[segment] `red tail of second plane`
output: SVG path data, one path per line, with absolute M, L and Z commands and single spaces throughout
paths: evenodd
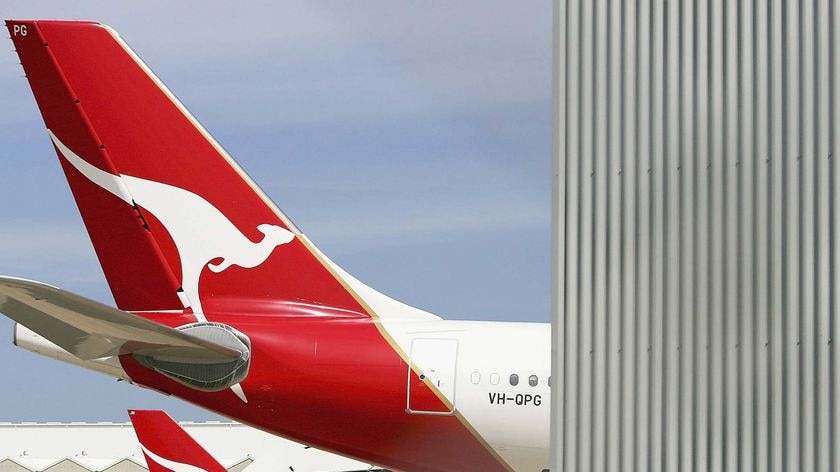
M 225 468 L 215 459 L 166 413 L 159 410 L 129 410 L 129 416 L 143 451 L 150 472 L 228 472 Z

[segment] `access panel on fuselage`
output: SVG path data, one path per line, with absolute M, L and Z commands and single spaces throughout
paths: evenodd
M 417 338 L 412 340 L 408 373 L 407 412 L 417 414 L 436 414 L 443 415 L 452 414 L 454 410 L 458 341 L 454 339 Z M 443 399 L 439 396 L 437 392 L 441 394 Z

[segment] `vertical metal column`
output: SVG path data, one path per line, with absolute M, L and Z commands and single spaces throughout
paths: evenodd
M 840 470 L 840 356 L 837 351 L 840 284 L 840 176 L 837 143 L 840 131 L 840 6 L 829 0 L 555 0 L 554 312 L 552 471 L 623 470 Z

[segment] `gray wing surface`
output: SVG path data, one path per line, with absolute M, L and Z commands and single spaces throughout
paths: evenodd
M 174 329 L 43 283 L 0 275 L 0 312 L 83 360 L 90 360 L 125 354 L 136 354 L 165 358 L 187 363 L 208 364 L 230 361 L 242 357 L 240 351 L 204 340 Z

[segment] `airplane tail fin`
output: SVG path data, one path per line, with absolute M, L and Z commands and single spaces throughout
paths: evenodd
M 150 472 L 227 472 L 225 468 L 215 459 L 166 413 L 159 410 L 129 410 L 129 417 L 132 423 L 141 446 Z
M 349 285 L 347 280 L 266 196 L 176 98 L 111 28 L 94 22 L 8 20 L 7 26 L 75 199 L 118 307 L 126 311 L 192 310 L 201 321 L 204 313 L 221 313 L 246 310 L 250 313 L 275 312 L 281 303 L 286 311 L 311 312 L 313 307 L 330 307 L 343 316 L 373 316 Z

